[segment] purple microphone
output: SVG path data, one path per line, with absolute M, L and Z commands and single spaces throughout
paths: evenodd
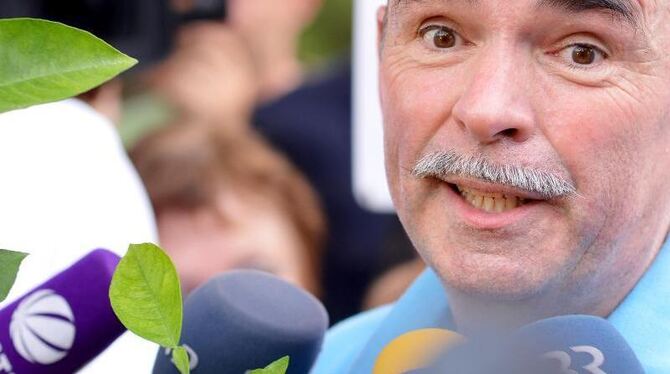
M 16 301 L 0 311 L 0 373 L 21 374 L 72 373 L 79 369 L 105 349 L 126 330 L 113 313 L 108 296 L 108 291 L 113 273 L 120 259 L 116 254 L 106 250 L 98 249 L 88 254 L 70 267 L 31 291 Z

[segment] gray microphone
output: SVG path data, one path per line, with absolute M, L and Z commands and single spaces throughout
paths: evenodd
M 244 374 L 248 370 L 264 367 L 286 355 L 290 356 L 288 374 L 303 374 L 309 372 L 320 350 L 325 332 L 328 326 L 328 318 L 325 308 L 315 297 L 293 285 L 267 273 L 253 270 L 234 270 L 215 277 L 191 293 L 185 301 L 183 329 L 181 342 L 189 353 L 192 372 L 196 374 L 219 373 Z M 152 372 L 156 374 L 178 374 L 168 350 L 160 349 Z

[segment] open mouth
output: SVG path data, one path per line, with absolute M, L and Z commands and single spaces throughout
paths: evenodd
M 517 196 L 505 193 L 481 191 L 476 189 L 449 183 L 449 186 L 465 200 L 468 204 L 477 209 L 490 213 L 501 213 L 538 201 Z

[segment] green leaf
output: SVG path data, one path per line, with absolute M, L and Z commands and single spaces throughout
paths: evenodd
M 181 374 L 190 374 L 190 366 L 188 354 L 186 350 L 183 346 L 179 346 L 172 349 L 172 360 L 175 365 Z
M 182 325 L 182 298 L 178 275 L 172 262 L 162 249 L 151 243 L 131 244 L 126 254 L 121 260 L 115 271 L 110 287 L 109 294 L 112 307 L 115 313 L 124 326 L 137 335 L 165 347 L 176 347 L 179 343 Z
M 289 356 L 285 356 L 272 363 L 266 367 L 262 369 L 257 369 L 249 371 L 248 370 L 248 374 L 285 374 L 288 369 L 289 363 Z
M 21 263 L 28 254 L 26 253 L 12 251 L 0 249 L 0 301 L 3 301 L 7 296 L 16 279 L 17 274 Z
M 0 113 L 37 104 L 60 100 L 82 93 L 101 84 L 133 66 L 137 61 L 123 54 L 90 33 L 55 22 L 26 18 L 0 19 Z

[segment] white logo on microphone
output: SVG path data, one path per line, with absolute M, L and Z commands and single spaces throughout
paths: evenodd
M 10 335 L 16 351 L 26 360 L 30 362 L 45 365 L 52 364 L 64 358 L 73 345 L 76 331 L 74 323 L 74 317 L 71 307 L 63 297 L 57 294 L 52 290 L 44 289 L 37 291 L 23 300 L 13 314 L 10 326 Z

